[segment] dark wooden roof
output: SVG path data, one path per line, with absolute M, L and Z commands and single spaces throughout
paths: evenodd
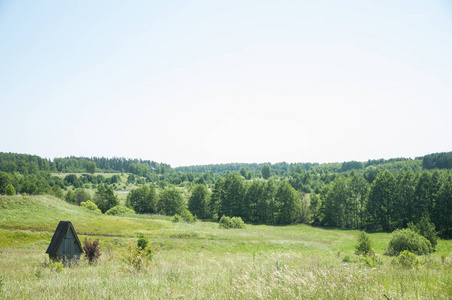
M 70 221 L 60 221 L 56 229 L 46 253 L 51 254 L 56 254 L 59 247 L 60 247 L 61 243 L 64 239 L 68 231 L 68 230 L 72 230 L 74 236 L 76 241 L 80 248 L 82 253 L 83 253 L 83 248 L 78 237 L 72 224 Z

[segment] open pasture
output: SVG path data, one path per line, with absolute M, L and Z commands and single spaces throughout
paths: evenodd
M 0 297 L 7 299 L 59 299 L 63 298 L 82 299 L 94 298 L 109 299 L 268 299 L 387 299 L 450 299 L 452 295 L 452 241 L 440 239 L 436 253 L 418 258 L 424 264 L 411 268 L 404 268 L 391 264 L 393 258 L 383 254 L 391 237 L 388 233 L 370 233 L 378 257 L 382 264 L 371 266 L 355 262 L 343 262 L 346 256 L 354 258 L 354 248 L 358 231 L 350 230 L 320 229 L 303 225 L 279 226 L 247 225 L 246 229 L 236 230 L 219 229 L 217 223 L 199 221 L 195 224 L 172 223 L 169 218 L 160 216 L 116 217 L 98 214 L 81 207 L 74 206 L 50 196 L 1 196 L 0 204 Z M 98 263 L 92 266 L 83 258 L 77 266 L 60 268 L 49 263 L 45 251 L 59 220 L 68 220 L 73 223 L 81 241 L 85 239 L 99 239 L 103 254 Z M 142 234 L 158 248 L 150 268 L 139 270 L 121 260 L 121 255 L 126 251 L 128 242 L 136 244 L 138 234 Z

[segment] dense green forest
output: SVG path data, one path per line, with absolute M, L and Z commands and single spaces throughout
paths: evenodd
M 242 164 L 238 163 L 172 168 L 166 164 L 145 160 L 119 158 L 75 157 L 47 159 L 32 155 L 8 153 L 0 153 L 0 194 L 51 194 L 76 204 L 92 199 L 104 213 L 119 203 L 112 191 L 131 187 L 125 204 L 139 213 L 184 214 L 187 209 L 198 218 L 217 220 L 222 216 L 240 217 L 246 222 L 268 224 L 281 224 L 302 223 L 318 226 L 389 231 L 407 227 L 410 222 L 417 223 L 424 219 L 431 220 L 439 233 L 445 236 L 452 236 L 452 152 L 431 154 L 414 159 L 400 158 L 323 164 L 313 163 Z M 108 177 L 105 173 L 128 173 L 126 182 L 121 182 L 121 176 L 114 174 Z M 95 191 L 93 198 L 85 190 Z M 69 173 L 59 177 L 57 173 Z

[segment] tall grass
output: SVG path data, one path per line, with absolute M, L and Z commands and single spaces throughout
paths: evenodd
M 70 298 L 75 299 L 97 298 L 106 299 L 176 299 L 180 298 L 197 299 L 222 299 L 226 298 L 245 299 L 384 299 L 384 295 L 391 299 L 450 299 L 452 295 L 452 258 L 411 269 L 397 268 L 389 264 L 382 265 L 380 269 L 363 267 L 352 264 L 344 264 L 338 257 L 318 257 L 309 253 L 271 253 L 254 255 L 238 254 L 213 254 L 205 251 L 196 253 L 159 252 L 149 270 L 137 271 L 115 259 L 102 258 L 97 265 L 91 266 L 85 261 L 81 261 L 78 266 L 64 268 L 61 272 L 44 265 L 46 259 L 44 255 L 31 250 L 4 250 L 0 260 L 3 282 L 2 297 L 6 299 L 23 299 L 27 298 L 52 299 Z
M 385 296 L 391 299 L 452 299 L 452 241 L 440 240 L 435 254 L 418 258 L 425 263 L 414 268 L 405 268 L 391 264 L 392 258 L 384 255 L 391 234 L 385 233 L 370 234 L 376 252 L 384 264 L 372 268 L 359 263 L 343 263 L 344 256 L 354 256 L 354 247 L 358 231 L 327 230 L 301 225 L 285 226 L 247 225 L 247 229 L 229 230 L 218 228 L 218 223 L 200 222 L 194 224 L 176 223 L 160 218 L 115 217 L 99 215 L 48 196 L 30 197 L 15 196 L 11 197 L 0 197 L 0 299 L 92 299 L 260 299 L 385 299 Z M 59 269 L 50 263 L 45 253 L 52 234 L 47 232 L 34 232 L 29 230 L 54 230 L 60 219 L 71 220 L 77 231 L 99 238 L 103 254 L 96 265 L 90 265 L 83 259 L 75 266 Z M 138 233 L 145 235 L 159 249 L 149 269 L 138 271 L 120 259 L 121 253 L 127 249 L 128 241 L 136 244 Z M 83 240 L 86 235 L 80 234 L 79 238 Z M 35 215 L 31 220 L 26 218 Z

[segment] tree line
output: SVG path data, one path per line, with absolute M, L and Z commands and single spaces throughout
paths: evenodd
M 442 234 L 451 236 L 452 217 L 451 170 L 446 168 L 452 152 L 427 155 L 422 158 L 413 159 L 370 160 L 365 163 L 355 162 L 316 165 L 292 164 L 231 164 L 233 168 L 240 167 L 238 172 L 215 173 L 208 169 L 203 173 L 176 171 L 163 164 L 163 170 L 151 166 L 151 161 L 111 159 L 115 167 L 126 166 L 129 173 L 127 183 L 143 184 L 164 191 L 162 199 L 173 199 L 178 192 L 174 187 L 188 188 L 192 194 L 183 201 L 188 209 L 199 218 L 218 220 L 221 216 L 240 217 L 247 222 L 270 224 L 286 224 L 301 222 L 318 226 L 330 226 L 342 228 L 371 229 L 388 231 L 406 227 L 408 223 L 427 218 L 431 220 Z M 105 189 L 114 188 L 121 178 L 117 174 L 107 179 L 103 175 L 85 174 L 78 176 L 70 174 L 63 178 L 50 175 L 62 161 L 43 159 L 37 156 L 11 153 L 0 153 L 0 194 L 26 193 L 31 194 L 52 194 L 63 198 L 63 190 L 71 186 L 79 190 L 77 196 L 65 194 L 69 202 L 74 202 L 74 197 L 83 198 L 80 190 L 88 185 L 94 188 L 104 185 Z M 128 201 L 129 206 L 142 213 L 169 213 L 174 211 L 156 196 L 152 205 L 141 207 L 145 202 Z M 66 160 L 68 166 L 98 169 L 97 165 L 101 160 L 88 160 L 73 157 Z M 260 166 L 260 171 L 245 169 L 247 165 Z M 426 169 L 430 166 L 443 167 L 432 171 Z M 201 168 L 186 169 L 196 171 L 205 170 Z M 136 196 L 134 189 L 129 195 Z
M 449 170 L 445 171 L 436 170 L 432 171 L 425 170 L 420 173 L 414 173 L 411 169 L 394 174 L 386 170 L 380 172 L 372 182 L 368 182 L 361 174 L 353 172 L 349 177 L 339 176 L 332 182 L 324 186 L 319 194 L 311 194 L 310 198 L 311 202 L 312 223 L 316 225 L 360 229 L 364 228 L 389 231 L 399 228 L 406 228 L 409 222 L 417 223 L 424 217 L 430 219 L 435 225 L 437 230 L 446 236 L 451 236 L 452 232 L 452 174 Z

